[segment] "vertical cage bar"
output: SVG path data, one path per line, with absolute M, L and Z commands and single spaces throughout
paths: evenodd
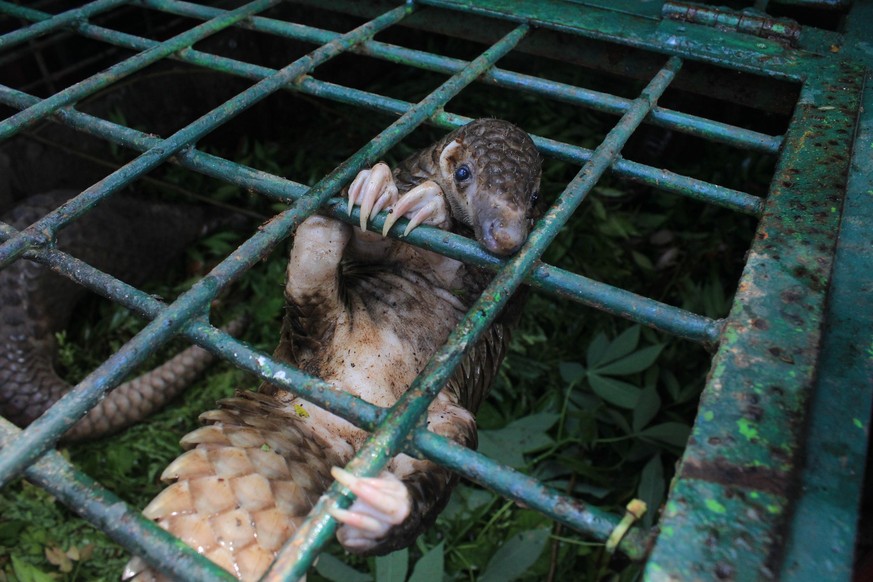
M 682 458 L 677 477 L 661 519 L 661 532 L 645 571 L 655 581 L 677 576 L 728 577 L 750 580 L 778 576 L 780 554 L 784 546 L 784 527 L 794 501 L 806 415 L 818 365 L 821 335 L 845 181 L 849 168 L 848 156 L 830 157 L 828 163 L 808 163 L 825 144 L 850 150 L 860 105 L 860 72 L 855 66 L 841 63 L 824 66 L 804 84 L 767 201 L 709 377 L 701 399 L 691 438 Z M 700 542 L 712 538 L 712 545 Z

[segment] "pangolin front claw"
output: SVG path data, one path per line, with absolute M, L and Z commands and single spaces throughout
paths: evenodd
M 333 467 L 330 474 L 358 497 L 347 510 L 336 508 L 330 510 L 331 515 L 343 525 L 337 534 L 343 545 L 349 548 L 363 548 L 373 545 L 394 526 L 403 522 L 411 511 L 411 498 L 405 485 L 393 473 L 386 471 L 374 478 L 364 478 L 358 477 L 338 467 Z
M 398 198 L 398 192 L 391 171 L 385 163 L 379 162 L 370 169 L 361 170 L 348 189 L 348 204 L 347 209 L 349 216 L 356 204 L 361 206 L 360 215 L 360 228 L 366 231 L 366 225 L 371 216 L 378 214 L 382 209 L 395 203 Z
M 411 219 L 404 232 L 404 236 L 408 235 L 412 230 L 421 224 L 426 224 L 446 229 L 449 225 L 450 217 L 449 208 L 441 189 L 435 182 L 428 180 L 418 185 L 401 196 L 391 209 L 383 227 L 382 234 L 386 236 L 390 229 L 400 217 L 405 217 Z

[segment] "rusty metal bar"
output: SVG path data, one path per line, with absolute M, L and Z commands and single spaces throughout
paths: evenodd
M 818 367 L 826 299 L 850 157 L 835 152 L 825 163 L 808 163 L 828 150 L 849 151 L 860 106 L 861 70 L 847 63 L 830 63 L 804 85 L 758 230 L 701 401 L 691 438 L 684 453 L 670 499 L 661 518 L 661 532 L 645 571 L 652 577 L 690 576 L 708 578 L 763 579 L 777 574 L 784 541 L 784 527 L 792 508 L 800 465 L 805 421 Z

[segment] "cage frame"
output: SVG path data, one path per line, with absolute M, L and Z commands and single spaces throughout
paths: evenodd
M 154 349 L 177 334 L 374 432 L 375 437 L 347 468 L 356 474 L 372 475 L 411 438 L 419 453 L 593 538 L 605 540 L 621 519 L 549 490 L 529 478 L 416 426 L 418 419 L 461 358 L 521 282 L 717 349 L 689 444 L 683 456 L 645 570 L 651 580 L 688 574 L 759 578 L 778 571 L 803 579 L 820 572 L 848 576 L 860 484 L 858 475 L 824 531 L 809 537 L 797 533 L 830 503 L 835 504 L 836 489 L 822 445 L 830 433 L 855 461 L 865 459 L 871 397 L 840 388 L 843 381 L 862 388 L 872 364 L 840 369 L 847 350 L 870 338 L 869 313 L 849 316 L 868 279 L 857 271 L 872 265 L 861 220 L 871 212 L 862 194 L 872 188 L 870 172 L 854 170 L 870 160 L 871 127 L 860 109 L 871 106 L 870 67 L 859 54 L 821 51 L 832 35 L 803 37 L 782 26 L 781 36 L 762 36 L 703 25 L 683 17 L 681 3 L 667 3 L 662 19 L 592 7 L 584 11 L 570 2 L 516 2 L 511 9 L 496 1 L 425 0 L 396 5 L 344 35 L 256 16 L 278 1 L 256 0 L 230 12 L 171 0 L 98 0 L 52 17 L 8 2 L 0 2 L 0 11 L 35 23 L 0 37 L 0 51 L 62 29 L 137 51 L 137 55 L 83 82 L 43 100 L 0 86 L 0 101 L 23 111 L 0 123 L 0 140 L 47 118 L 143 153 L 21 233 L 0 224 L 0 268 L 21 257 L 39 262 L 151 320 L 142 331 L 25 431 L 0 422 L 0 485 L 23 473 L 132 550 L 185 579 L 230 579 L 228 575 L 127 506 L 51 450 L 64 431 Z M 542 153 L 583 165 L 581 171 L 540 223 L 521 252 L 509 260 L 496 259 L 464 238 L 419 228 L 404 240 L 498 272 L 494 281 L 400 402 L 389 411 L 380 410 L 256 351 L 208 323 L 209 302 L 264 254 L 287 238 L 304 218 L 322 207 L 339 219 L 358 222 L 358 212 L 346 217 L 335 197 L 341 187 L 421 123 L 454 129 L 470 120 L 441 110 L 454 95 L 475 80 L 560 98 L 622 116 L 615 129 L 594 152 L 533 135 Z M 728 318 L 713 320 L 537 262 L 555 233 L 605 171 L 759 217 L 757 232 Z M 54 233 L 104 199 L 169 160 L 292 204 L 169 306 L 51 247 Z M 400 119 L 311 188 L 197 151 L 196 141 L 236 114 L 281 88 L 393 113 Z M 257 80 L 255 86 L 163 140 L 77 111 L 77 100 L 165 57 Z M 553 82 L 538 83 L 494 65 L 536 27 L 655 52 L 665 63 L 636 100 L 623 99 Z M 769 136 L 658 107 L 656 101 L 685 61 L 697 61 L 802 85 L 786 136 Z M 621 159 L 620 146 L 643 120 L 732 145 L 780 154 L 770 191 L 765 200 Z M 513 23 L 514 28 L 470 63 L 372 41 L 374 35 L 429 7 Z M 306 75 L 344 50 L 453 75 L 416 105 L 320 81 Z M 233 25 L 316 43 L 315 51 L 278 71 L 195 51 L 193 43 Z M 127 4 L 203 19 L 204 23 L 165 42 L 152 41 L 92 25 L 88 18 Z M 326 506 L 349 503 L 335 484 L 292 543 L 301 553 L 283 551 L 265 579 L 295 579 L 304 572 L 335 527 Z M 620 549 L 634 560 L 649 555 L 649 532 L 633 529 L 621 540 Z M 833 558 L 819 563 L 809 557 L 821 538 L 840 542 Z M 856 22 L 870 18 L 870 9 L 860 8 Z M 703 544 L 716 531 L 723 544 Z M 749 534 L 758 539 L 758 549 L 747 549 Z M 798 487 L 810 485 L 815 494 L 798 494 Z M 822 142 L 811 154 L 810 135 Z M 845 38 L 859 38 L 857 24 Z

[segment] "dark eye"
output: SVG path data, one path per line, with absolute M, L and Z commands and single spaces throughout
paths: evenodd
M 468 180 L 471 176 L 471 172 L 468 166 L 462 165 L 457 168 L 455 172 L 454 177 L 457 182 L 462 182 Z
M 536 206 L 538 200 L 539 194 L 538 190 L 531 195 L 530 200 L 530 207 L 532 207 Z

